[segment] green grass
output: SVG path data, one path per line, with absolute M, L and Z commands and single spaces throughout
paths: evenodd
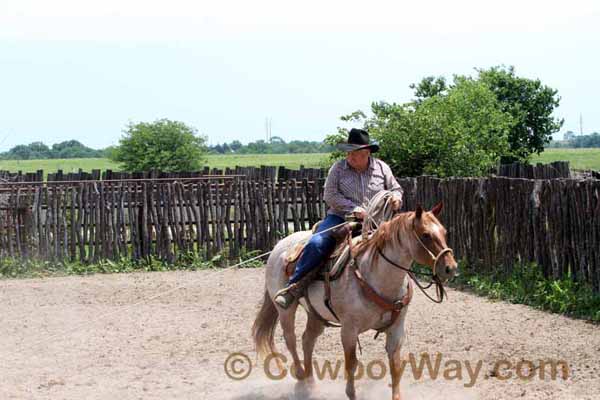
M 575 282 L 569 277 L 557 280 L 545 278 L 537 264 L 514 266 L 512 272 L 506 273 L 501 270 L 495 271 L 483 271 L 462 261 L 459 268 L 461 273 L 450 285 L 456 288 L 473 290 L 477 294 L 500 300 L 529 305 L 543 310 L 591 320 L 600 323 L 600 294 L 594 293 L 589 285 L 581 282 Z
M 209 155 L 207 164 L 211 167 L 222 169 L 226 167 L 245 166 L 259 166 L 263 165 L 272 166 L 285 166 L 291 169 L 298 169 L 302 164 L 305 167 L 320 167 L 328 159 L 329 153 L 309 153 L 305 154 L 270 154 L 218 155 Z
M 263 165 L 274 166 L 278 166 L 283 165 L 292 169 L 298 169 L 302 164 L 306 167 L 319 167 L 328 159 L 328 154 L 275 154 L 221 155 L 211 155 L 207 156 L 207 165 L 212 168 L 224 169 L 225 167 L 246 166 L 259 166 Z M 0 170 L 7 170 L 13 172 L 21 171 L 26 172 L 36 172 L 39 168 L 46 172 L 54 172 L 61 168 L 65 173 L 72 172 L 77 172 L 80 167 L 84 171 L 89 172 L 93 169 L 98 169 L 102 170 L 111 169 L 117 171 L 119 170 L 118 165 L 105 158 L 90 158 L 86 159 L 56 159 L 34 160 L 0 160 Z
M 238 257 L 229 257 L 228 250 L 225 250 L 209 259 L 202 253 L 198 254 L 193 252 L 177 254 L 173 264 L 153 257 L 136 261 L 126 258 L 115 260 L 102 260 L 95 264 L 88 264 L 77 261 L 73 262 L 47 261 L 34 259 L 6 258 L 0 259 L 0 279 L 27 278 L 39 278 L 57 276 L 80 275 L 86 275 L 102 273 L 125 273 L 141 271 L 197 270 L 219 268 L 226 268 L 244 261 L 247 262 L 238 268 L 258 268 L 264 266 L 264 258 L 253 259 L 262 252 L 255 250 L 250 252 L 242 248 Z
M 244 166 L 258 166 L 263 165 L 278 166 L 283 165 L 289 168 L 296 169 L 303 165 L 307 167 L 319 167 L 327 164 L 328 154 L 248 154 L 244 155 L 207 155 L 207 165 L 213 168 L 223 169 L 227 167 Z M 79 168 L 88 172 L 94 169 L 106 169 L 119 170 L 119 166 L 105 158 L 91 158 L 89 159 L 63 159 L 41 160 L 0 160 L 0 170 L 31 172 L 42 169 L 46 172 L 53 172 L 61 168 L 65 173 L 76 172 Z M 569 161 L 572 169 L 589 169 L 600 170 L 600 149 L 548 149 L 540 155 L 532 157 L 531 163 L 548 163 L 554 161 Z
M 570 169 L 585 169 L 600 170 L 600 148 L 570 149 L 564 149 L 555 148 L 551 149 L 547 149 L 538 156 L 532 157 L 531 163 L 549 163 L 555 161 L 570 161 Z
M 73 172 L 77 172 L 80 167 L 84 172 L 89 172 L 93 169 L 116 169 L 116 165 L 110 160 L 103 158 L 84 158 L 80 159 L 54 159 L 32 160 L 0 160 L 0 170 L 7 170 L 13 172 L 21 171 L 26 172 L 34 172 L 40 169 L 44 170 L 45 173 L 52 172 L 62 169 L 64 173 Z

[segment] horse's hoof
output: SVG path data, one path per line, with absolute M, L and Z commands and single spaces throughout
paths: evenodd
M 297 379 L 299 381 L 303 381 L 307 376 L 303 367 L 301 366 L 293 366 L 291 372 L 293 377 Z
M 350 388 L 352 389 L 347 388 L 346 390 L 346 394 L 349 400 L 356 400 L 356 393 L 354 388 Z
M 308 389 L 311 391 L 315 390 L 318 386 L 317 387 L 317 383 L 313 375 L 306 375 L 302 381 L 298 381 L 300 382 Z

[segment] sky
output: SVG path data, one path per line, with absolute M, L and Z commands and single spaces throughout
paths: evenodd
M 320 140 L 343 124 L 338 117 L 360 109 L 368 112 L 372 101 L 405 102 L 413 98 L 409 85 L 431 75 L 475 74 L 475 69 L 501 65 L 513 65 L 518 76 L 537 79 L 558 90 L 562 102 L 554 115 L 565 120 L 561 133 L 571 130 L 579 133 L 581 115 L 584 132 L 600 131 L 599 95 L 600 91 L 600 2 L 595 0 L 547 1 L 506 0 L 493 2 L 468 0 L 403 2 L 399 1 L 308 0 L 296 2 L 255 0 L 251 1 L 115 0 L 91 1 L 69 0 L 37 1 L 30 0 L 0 1 L 0 152 L 17 145 L 41 140 L 49 145 L 74 138 L 95 149 L 117 144 L 128 123 L 168 118 L 193 126 L 213 144 L 239 140 L 244 143 L 265 138 L 265 119 L 270 117 L 272 134 L 288 140 Z

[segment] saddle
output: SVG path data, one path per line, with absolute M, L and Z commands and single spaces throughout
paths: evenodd
M 318 268 L 319 272 L 315 279 L 320 280 L 325 280 L 326 278 L 331 281 L 338 279 L 341 275 L 350 258 L 350 248 L 362 240 L 361 236 L 353 237 L 351 247 L 346 239 L 349 232 L 355 231 L 359 228 L 358 224 L 352 226 L 352 222 L 349 226 L 343 226 L 333 231 L 333 235 L 336 239 L 336 246 L 334 250 L 326 260 L 322 260 L 322 264 Z M 296 263 L 302 254 L 306 244 L 305 242 L 300 242 L 287 252 L 285 271 L 288 277 L 293 275 L 296 267 Z M 312 230 L 313 234 L 317 229 L 319 222 L 313 226 Z

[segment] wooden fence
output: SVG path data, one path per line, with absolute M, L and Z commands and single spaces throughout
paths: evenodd
M 244 249 L 268 250 L 282 237 L 294 231 L 307 229 L 324 216 L 326 209 L 323 199 L 323 179 L 278 181 L 264 180 L 222 179 L 173 182 L 105 181 L 82 182 L 76 185 L 64 185 L 52 183 L 31 185 L 24 184 L 4 185 L 0 210 L 0 257 L 33 257 L 46 260 L 94 262 L 103 259 L 131 258 L 136 260 L 152 256 L 171 262 L 180 254 L 190 252 L 200 253 L 209 257 L 228 247 L 231 255 L 237 255 Z M 547 277 L 570 277 L 591 283 L 596 292 L 600 292 L 600 180 L 589 179 L 583 180 L 568 179 L 534 180 L 497 177 L 439 179 L 431 177 L 398 179 L 405 191 L 403 209 L 411 211 L 418 203 L 430 208 L 439 200 L 445 204 L 441 220 L 448 229 L 450 246 L 454 248 L 456 255 L 484 268 L 511 268 L 524 262 L 538 262 Z
M 186 182 L 95 181 L 66 185 L 51 183 L 30 185 L 21 183 L 4 185 L 0 210 L 0 257 L 32 257 L 50 260 L 92 262 L 104 259 L 132 258 L 136 260 L 151 256 L 172 262 L 178 253 L 199 252 L 209 257 L 227 247 L 232 255 L 238 255 L 242 249 L 268 249 L 280 238 L 294 231 L 307 229 L 324 216 L 323 181 L 296 180 L 277 182 L 266 180 L 253 181 L 238 179 L 211 179 Z
M 66 173 L 61 170 L 46 173 L 42 170 L 24 173 L 22 171 L 14 172 L 0 170 L 0 182 L 40 182 L 45 180 L 54 182 L 65 181 L 87 181 L 135 179 L 165 179 L 188 178 L 207 176 L 237 176 L 252 180 L 295 180 L 307 179 L 312 180 L 325 178 L 327 171 L 322 168 L 307 168 L 301 167 L 297 170 L 284 167 L 266 166 L 255 167 L 249 166 L 237 166 L 232 168 L 219 169 L 206 167 L 199 171 L 174 173 L 158 171 L 136 172 L 126 172 L 94 169 L 90 172 L 85 172 L 81 169 L 77 172 L 70 172 Z
M 445 204 L 441 220 L 448 230 L 450 245 L 458 256 L 487 269 L 500 267 L 508 271 L 521 263 L 537 262 L 546 277 L 563 278 L 567 276 L 590 283 L 596 292 L 600 292 L 600 180 L 591 179 L 583 180 L 566 179 L 536 180 L 504 178 L 458 178 L 442 180 L 428 177 L 419 177 L 414 181 L 415 187 L 404 184 L 417 195 L 408 197 L 408 209 L 413 208 L 416 203 L 429 207 L 439 200 L 443 200 Z
M 500 176 L 516 178 L 539 179 L 571 178 L 571 173 L 568 161 L 556 161 L 546 164 L 540 163 L 533 165 L 519 163 L 505 164 L 498 167 L 497 175 Z

